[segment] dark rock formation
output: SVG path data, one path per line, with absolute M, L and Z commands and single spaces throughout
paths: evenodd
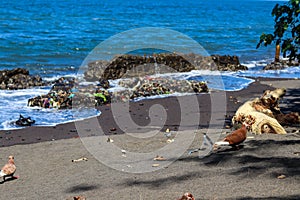
M 279 70 L 292 66 L 299 66 L 299 63 L 297 62 L 291 61 L 291 62 L 284 60 L 279 61 L 281 62 L 272 62 L 266 65 L 263 69 L 266 70 Z
M 119 85 L 128 89 L 124 91 L 114 93 L 112 99 L 113 102 L 118 101 L 126 101 L 130 99 L 134 99 L 140 97 L 146 97 L 158 95 L 166 95 L 176 93 L 208 93 L 208 88 L 206 82 L 201 82 L 182 80 L 177 80 L 165 78 L 152 78 L 146 79 L 138 78 L 134 78 L 129 80 L 124 80 L 119 83 Z
M 102 78 L 98 80 L 100 81 L 99 82 L 98 86 L 102 87 L 102 88 L 106 89 L 110 88 L 110 85 L 108 80 Z
M 38 75 L 33 76 L 29 75 L 29 71 L 25 69 L 21 68 L 15 68 L 17 69 L 9 70 L 4 70 L 0 71 L 0 89 L 7 89 L 11 90 L 20 89 L 24 89 L 36 86 L 40 86 L 44 85 L 44 82 L 43 82 L 41 77 Z
M 16 122 L 15 121 L 16 125 L 21 126 L 30 126 L 35 123 L 35 120 L 32 120 L 31 117 L 23 117 L 21 114 L 19 118 Z
M 110 94 L 106 90 L 102 89 L 98 86 L 90 85 L 92 86 L 81 86 L 81 87 L 77 85 L 75 79 L 71 77 L 63 77 L 57 80 L 56 80 L 50 91 L 47 94 L 35 97 L 28 100 L 28 106 L 32 107 L 37 106 L 37 107 L 50 108 L 65 109 L 69 109 L 74 106 L 79 107 L 88 107 L 98 105 L 106 104 L 110 102 Z
M 43 95 L 32 98 L 28 100 L 28 106 L 32 107 L 36 106 L 46 108 L 53 108 L 51 107 L 58 108 L 71 108 L 72 104 L 72 97 L 75 95 L 72 95 L 72 89 L 74 86 L 74 78 L 69 78 L 61 77 L 60 79 L 56 80 L 54 84 L 48 94 Z
M 201 70 L 199 69 L 208 70 L 233 71 L 242 70 L 247 70 L 247 67 L 240 64 L 237 56 L 222 56 L 218 55 L 208 56 L 203 56 L 195 54 L 190 54 L 180 55 L 172 53 L 162 53 L 160 54 L 154 54 L 151 56 L 125 55 L 118 56 L 110 62 L 106 61 L 95 61 L 88 64 L 88 70 L 84 73 L 86 81 L 96 81 L 100 79 L 117 79 L 123 77 L 133 77 L 149 75 L 157 73 L 180 72 L 188 72 L 192 70 Z
M 175 93 L 208 93 L 208 88 L 206 82 L 201 82 L 182 80 L 177 80 L 166 78 L 153 78 L 146 77 L 142 78 L 133 78 L 120 81 L 119 85 L 125 88 L 124 90 L 116 91 L 112 93 L 103 88 L 110 84 L 108 81 L 104 84 L 79 86 L 73 78 L 60 78 L 52 87 L 48 94 L 35 97 L 28 100 L 28 106 L 34 106 L 46 108 L 53 108 L 62 109 L 88 107 L 100 106 L 114 102 L 123 102 L 140 97 L 145 97 L 159 95 L 166 95 Z
M 226 55 L 222 56 L 218 55 L 212 55 L 211 57 L 214 62 L 215 62 L 218 67 L 218 70 L 223 71 L 234 71 L 243 70 L 247 70 L 249 69 L 245 66 L 241 65 L 237 56 L 230 56 Z

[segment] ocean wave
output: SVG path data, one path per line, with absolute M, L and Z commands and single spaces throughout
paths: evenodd
M 299 79 L 300 77 L 300 67 L 289 67 L 284 69 L 278 70 L 266 70 L 255 68 L 245 71 L 240 71 L 236 73 L 237 76 L 244 77 L 250 77 L 257 78 L 255 77 L 273 78 L 282 78 Z
M 64 123 L 72 122 L 100 115 L 101 113 L 94 108 L 90 109 L 83 109 L 79 110 L 73 109 L 67 110 L 47 109 L 32 107 L 27 107 L 27 102 L 29 98 L 48 93 L 51 87 L 47 86 L 48 87 L 41 87 L 19 90 L 0 90 L 0 129 L 5 130 L 15 129 L 19 128 L 14 123 L 19 117 L 19 113 L 26 117 L 31 116 L 36 122 L 35 126 L 53 126 Z M 237 91 L 246 88 L 254 81 L 251 77 L 256 78 L 256 77 L 279 78 L 300 78 L 300 67 L 292 67 L 280 70 L 270 70 L 266 71 L 261 69 L 261 64 L 264 61 L 253 61 L 248 65 L 255 65 L 255 66 L 246 71 L 230 72 L 224 72 L 204 70 L 194 70 L 190 72 L 180 73 L 157 74 L 152 77 L 172 78 L 171 79 L 185 80 L 204 81 L 207 83 L 210 90 Z M 187 93 L 175 93 L 171 95 L 161 95 L 144 98 L 135 99 L 134 101 L 139 101 L 145 99 L 149 99 L 164 98 L 172 96 L 192 95 Z M 117 85 L 121 79 L 117 80 L 110 80 L 111 87 L 108 91 L 112 92 L 126 89 Z M 86 82 L 81 78 L 80 86 L 88 85 L 92 84 L 96 86 L 97 82 Z M 53 76 L 44 80 L 51 81 L 56 80 L 60 76 Z M 75 74 L 70 74 L 67 76 L 78 76 Z
M 99 116 L 101 112 L 94 108 L 90 109 L 70 109 L 66 110 L 48 109 L 36 107 L 28 107 L 27 104 L 28 99 L 40 95 L 45 94 L 49 92 L 50 87 L 46 87 L 42 88 L 37 88 L 18 90 L 0 90 L 0 130 L 5 130 L 18 129 L 23 127 L 16 126 L 15 121 L 19 119 L 20 114 L 26 117 L 30 116 L 34 120 L 36 121 L 34 125 L 37 126 L 54 126 L 58 124 L 71 122 L 84 119 L 90 117 Z

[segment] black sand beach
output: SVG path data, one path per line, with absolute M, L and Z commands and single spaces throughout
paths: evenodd
M 6 156 L 13 154 L 18 168 L 16 174 L 21 178 L 1 183 L 0 188 L 0 199 L 66 199 L 80 194 L 88 199 L 176 199 L 186 192 L 190 192 L 198 199 L 300 199 L 300 171 L 300 139 L 299 126 L 291 127 L 285 127 L 289 134 L 283 135 L 266 134 L 260 135 L 248 134 L 249 138 L 245 142 L 242 148 L 236 151 L 226 149 L 200 159 L 197 153 L 189 155 L 185 153 L 177 160 L 167 167 L 157 171 L 139 174 L 127 173 L 112 169 L 106 166 L 93 157 L 81 142 L 74 123 L 69 123 L 51 127 L 31 127 L 23 129 L 7 131 L 0 131 L 0 138 L 1 152 L 0 165 L 6 164 Z M 231 118 L 239 106 L 249 99 L 260 96 L 265 90 L 280 87 L 287 87 L 287 93 L 280 105 L 282 112 L 300 112 L 300 80 L 258 79 L 244 90 L 224 93 L 227 99 L 225 116 L 220 117 L 219 122 L 223 124 L 224 130 L 213 130 L 217 132 L 231 132 L 228 126 Z M 147 118 L 148 110 L 152 105 L 160 104 L 167 110 L 168 118 L 161 132 L 167 130 L 176 131 L 180 122 L 180 114 L 176 97 L 148 100 L 131 103 L 130 108 L 130 115 L 135 122 L 140 125 L 148 125 Z M 197 135 L 190 149 L 199 148 L 202 142 L 201 132 L 206 132 L 211 116 L 211 109 L 210 94 L 202 94 L 197 96 L 200 106 L 200 122 L 192 127 L 198 126 Z M 110 105 L 99 107 L 102 113 L 98 118 L 99 123 L 105 133 L 111 137 L 116 143 L 126 141 L 126 136 L 118 127 L 113 118 Z M 139 144 L 142 148 L 146 143 L 127 143 L 128 148 L 139 149 Z M 87 157 L 89 161 L 71 162 L 75 158 Z M 188 96 L 180 97 L 188 104 Z M 284 179 L 278 179 L 279 175 L 285 175 Z M 180 127 L 188 130 L 190 127 Z

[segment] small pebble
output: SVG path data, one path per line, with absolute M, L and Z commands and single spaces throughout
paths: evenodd
M 171 143 L 175 141 L 174 139 L 169 139 L 168 138 L 167 143 Z
M 114 128 L 110 128 L 110 131 L 116 131 L 118 129 Z
M 165 161 L 166 159 L 162 156 L 157 156 L 152 160 L 159 161 Z
M 285 179 L 287 177 L 284 175 L 280 175 L 276 178 L 281 179 Z

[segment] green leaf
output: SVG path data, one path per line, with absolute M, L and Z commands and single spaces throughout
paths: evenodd
M 300 18 L 298 17 L 300 14 L 300 0 L 289 0 L 289 1 L 282 4 L 283 5 L 276 4 L 272 10 L 272 15 L 274 19 L 274 30 L 273 34 L 268 34 L 262 33 L 258 42 L 257 47 L 258 48 L 263 44 L 267 46 L 274 43 L 281 45 L 281 50 L 284 56 L 288 55 L 289 59 L 300 58 Z

